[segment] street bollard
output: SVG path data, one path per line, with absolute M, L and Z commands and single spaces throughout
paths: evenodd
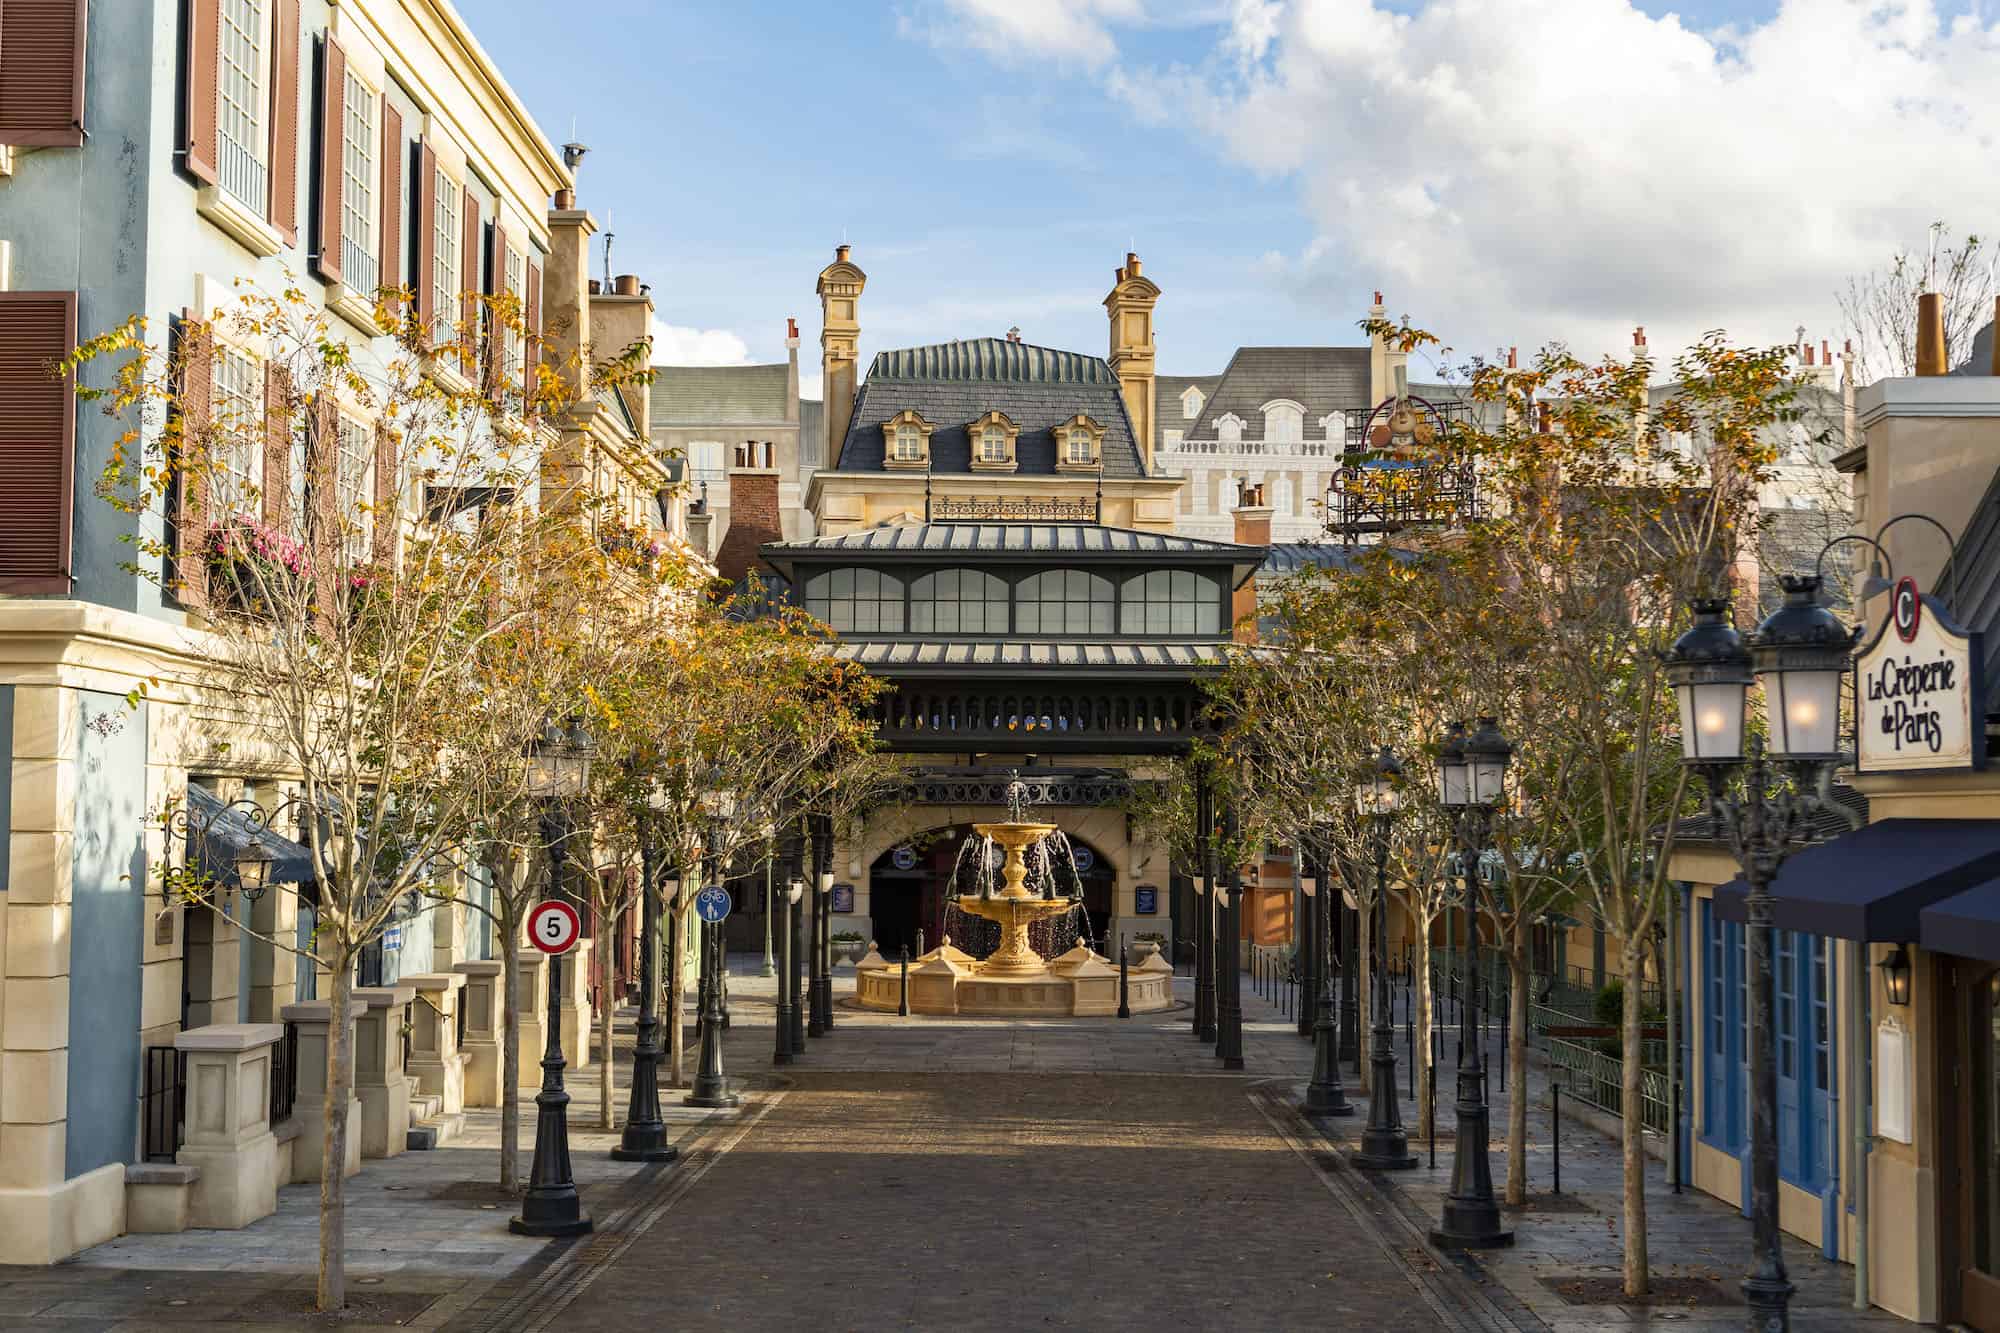
M 1119 1003 L 1117 1017 L 1128 1020 L 1131 1016 L 1129 1005 L 1129 978 L 1128 949 L 1126 944 L 1121 941 L 1119 964 Z
M 909 948 L 905 944 L 900 951 L 900 967 L 899 1016 L 909 1016 Z
M 1428 1116 L 1430 1137 L 1429 1148 L 1429 1164 L 1431 1169 L 1436 1169 L 1436 1101 L 1437 1081 L 1436 1074 L 1437 1066 L 1434 1056 L 1432 1066 L 1432 1075 L 1428 1083 L 1429 1117 Z
M 1560 1195 L 1561 1191 L 1560 1168 L 1560 1115 L 1561 1087 L 1559 1083 L 1553 1083 L 1551 1087 L 1552 1097 L 1552 1131 L 1551 1138 L 1553 1179 L 1552 1194 Z

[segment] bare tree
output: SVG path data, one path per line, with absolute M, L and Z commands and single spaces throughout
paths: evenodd
M 1855 337 L 1858 381 L 1864 385 L 1886 377 L 1914 376 L 1916 369 L 1916 297 L 1930 291 L 1943 296 L 1947 363 L 1967 355 L 1976 332 L 1995 317 L 1996 264 L 2000 251 L 1990 239 L 1969 233 L 1954 245 L 1945 221 L 1932 223 L 1927 243 L 1915 252 L 1900 248 L 1890 257 L 1887 268 L 1849 276 L 1844 290 L 1836 293 L 1841 313 Z

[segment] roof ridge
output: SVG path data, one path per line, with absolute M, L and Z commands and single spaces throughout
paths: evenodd
M 867 377 L 904 381 L 915 380 L 1013 382 L 1035 384 L 1117 384 L 1116 378 L 1105 358 L 1068 350 L 986 336 L 877 351 Z

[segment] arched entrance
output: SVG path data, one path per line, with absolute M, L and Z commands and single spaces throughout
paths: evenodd
M 870 903 L 873 940 L 884 957 L 894 961 L 905 947 L 912 957 L 940 943 L 948 887 L 963 844 L 973 834 L 970 825 L 949 825 L 922 833 L 881 853 L 870 867 Z M 1110 924 L 1116 870 L 1093 846 L 1075 835 L 1069 837 L 1093 938 L 1102 947 Z M 970 892 L 970 883 L 960 886 Z

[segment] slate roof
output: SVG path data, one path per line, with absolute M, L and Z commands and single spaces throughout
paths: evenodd
M 1105 428 L 1101 454 L 1105 478 L 1130 478 L 1145 475 L 1114 373 L 1102 358 L 990 337 L 877 353 L 857 399 L 837 470 L 844 472 L 882 472 L 886 448 L 881 424 L 902 410 L 914 410 L 936 427 L 929 443 L 934 473 L 971 474 L 970 422 L 994 409 L 1005 413 L 1019 428 L 1016 475 L 1056 475 L 1057 448 L 1051 428 L 1081 411 Z
M 785 422 L 789 362 L 738 366 L 655 366 L 651 392 L 651 419 L 654 426 L 705 425 L 741 422 Z
M 846 555 L 868 558 L 921 559 L 940 557 L 975 556 L 987 559 L 1045 560 L 1053 555 L 1085 564 L 1095 560 L 1124 562 L 1153 559 L 1182 564 L 1206 562 L 1231 564 L 1239 583 L 1253 572 L 1266 553 L 1264 548 L 1169 534 L 1087 524 L 1017 524 L 935 523 L 877 527 L 843 534 L 769 543 L 760 548 L 765 562 L 787 574 L 801 556 L 809 560 Z
M 1238 347 L 1221 377 L 1178 378 L 1169 413 L 1165 398 L 1156 415 L 1162 429 L 1180 429 L 1187 438 L 1216 439 L 1218 419 L 1232 412 L 1244 422 L 1243 440 L 1262 441 L 1264 428 L 1263 406 L 1276 399 L 1292 400 L 1305 407 L 1305 432 L 1307 439 L 1323 439 L 1319 420 L 1335 410 L 1370 407 L 1369 347 Z M 1197 421 L 1183 420 L 1177 397 L 1189 382 L 1213 385 Z
M 1338 544 L 1308 541 L 1274 544 L 1258 572 L 1264 575 L 1285 575 L 1297 573 L 1307 568 L 1332 568 L 1345 570 L 1353 567 L 1357 553 Z
M 1190 386 L 1200 389 L 1204 404 L 1213 396 L 1222 379 L 1221 375 L 1193 376 L 1178 376 L 1158 375 L 1156 379 L 1156 397 L 1155 420 L 1162 437 L 1156 442 L 1156 449 L 1165 446 L 1165 431 L 1174 430 L 1187 434 L 1199 421 L 1199 414 L 1193 422 L 1185 418 L 1181 397 Z
M 1996 324 L 1990 321 L 1974 336 L 1971 352 L 1965 361 L 1949 372 L 1953 375 L 1966 376 L 1988 376 L 1992 374 L 1993 360 L 1993 346 L 1996 335 Z
M 932 641 L 920 640 L 874 641 L 843 638 L 833 646 L 837 657 L 892 675 L 937 674 L 963 675 L 968 668 L 988 668 L 1010 672 L 1046 668 L 1120 675 L 1174 673 L 1223 665 L 1233 645 L 1227 642 L 1171 643 L 1124 641 Z

